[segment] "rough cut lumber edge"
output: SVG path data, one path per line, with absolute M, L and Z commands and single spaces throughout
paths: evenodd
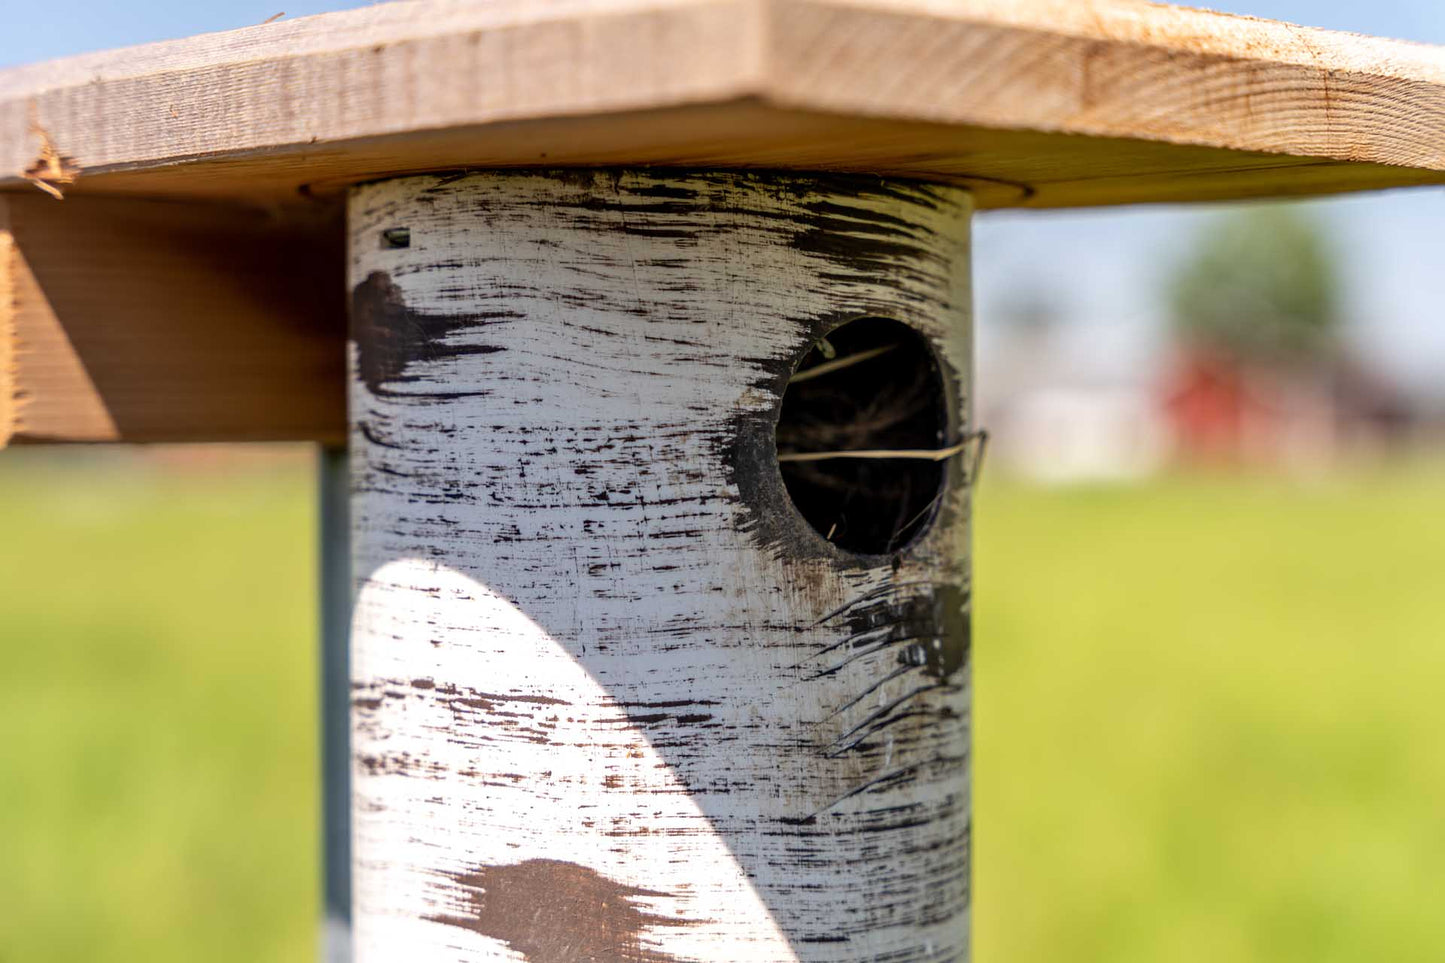
M 769 96 L 778 103 L 851 115 L 892 117 L 986 127 L 1126 138 L 1441 170 L 1445 165 L 1445 49 L 1308 28 L 1265 20 L 1124 0 L 787 0 L 772 6 Z
M 949 463 L 938 516 L 917 541 L 895 555 L 857 556 L 825 541 L 790 504 L 773 458 L 776 406 L 795 365 L 833 325 L 868 315 L 900 319 L 930 341 L 945 369 L 948 434 L 968 429 L 971 352 L 967 192 L 954 187 L 867 177 L 580 171 L 411 178 L 356 188 L 349 209 L 352 348 L 353 700 L 354 929 L 356 961 L 488 959 L 818 963 L 962 963 L 969 938 L 969 498 L 961 457 Z M 391 250 L 381 232 L 407 227 L 411 245 Z
M 73 190 L 229 197 L 285 196 L 316 182 L 334 186 L 408 170 L 529 165 L 657 164 L 858 170 L 960 178 L 981 190 L 984 206 L 1099 204 L 1188 199 L 1196 175 L 1204 197 L 1365 189 L 1441 180 L 1445 165 L 1445 53 L 1437 48 L 1128 0 L 560 0 L 477 3 L 415 0 L 0 71 L 0 179 L 15 187 L 40 154 L 39 129 L 83 172 Z M 832 117 L 826 141 L 790 131 L 792 121 L 817 126 Z
M 0 411 L 9 441 L 183 441 L 338 440 L 344 437 L 344 301 L 337 281 L 342 269 L 338 227 L 312 211 L 269 212 L 226 205 L 83 197 L 58 201 L 39 193 L 1 197 L 3 278 L 0 282 L 0 328 L 7 365 Z

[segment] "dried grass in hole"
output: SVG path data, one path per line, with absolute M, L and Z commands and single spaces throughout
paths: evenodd
M 866 317 L 834 329 L 805 356 L 784 393 L 776 437 L 780 473 L 794 506 L 818 533 L 843 549 L 863 554 L 885 554 L 905 548 L 928 528 L 940 502 L 947 470 L 948 422 L 943 379 L 935 353 L 918 333 L 896 320 Z

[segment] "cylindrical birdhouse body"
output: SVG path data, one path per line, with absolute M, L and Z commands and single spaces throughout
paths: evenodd
M 970 353 L 967 194 L 961 188 L 867 177 L 785 174 L 567 171 L 411 177 L 355 188 L 350 201 L 352 524 L 358 598 L 353 628 L 354 922 L 357 960 L 698 961 L 957 961 L 967 959 L 970 902 L 968 442 Z

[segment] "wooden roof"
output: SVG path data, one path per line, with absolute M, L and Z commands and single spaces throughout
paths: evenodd
M 0 71 L 0 188 L 23 186 L 27 169 L 43 178 L 51 148 L 79 175 L 71 191 L 258 200 L 334 192 L 346 183 L 404 172 L 469 166 L 646 164 L 826 168 L 961 179 L 974 185 L 984 206 L 1067 206 L 1341 191 L 1445 180 L 1445 52 L 1437 48 L 1124 0 L 410 0 Z

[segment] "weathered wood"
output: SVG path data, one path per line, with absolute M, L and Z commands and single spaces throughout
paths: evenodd
M 485 4 L 430 1 L 389 4 L 0 71 L 0 184 L 33 191 L 30 181 L 80 172 L 70 192 L 122 192 L 226 198 L 292 198 L 398 172 L 469 166 L 651 164 L 852 170 L 962 179 L 986 206 L 1062 206 L 1354 190 L 1445 181 L 1445 54 L 1440 49 L 1128 0 L 600 0 L 517 0 Z
M 0 196 L 0 360 L 0 441 L 226 441 L 344 439 L 344 298 L 339 284 L 344 262 L 339 226 L 323 214 L 266 211 L 226 205 L 76 197 L 62 202 L 36 194 Z
M 937 448 L 968 430 L 970 354 L 967 193 L 959 188 L 885 179 L 786 175 L 567 172 L 408 178 L 356 188 L 351 198 L 353 552 L 359 592 L 353 627 L 354 922 L 358 960 L 953 961 L 966 959 L 969 928 L 969 497 L 964 456 L 945 461 L 915 542 L 887 554 L 843 551 L 792 507 L 776 462 L 774 427 L 793 368 L 833 326 L 861 317 L 893 318 L 923 335 L 936 353 Z

